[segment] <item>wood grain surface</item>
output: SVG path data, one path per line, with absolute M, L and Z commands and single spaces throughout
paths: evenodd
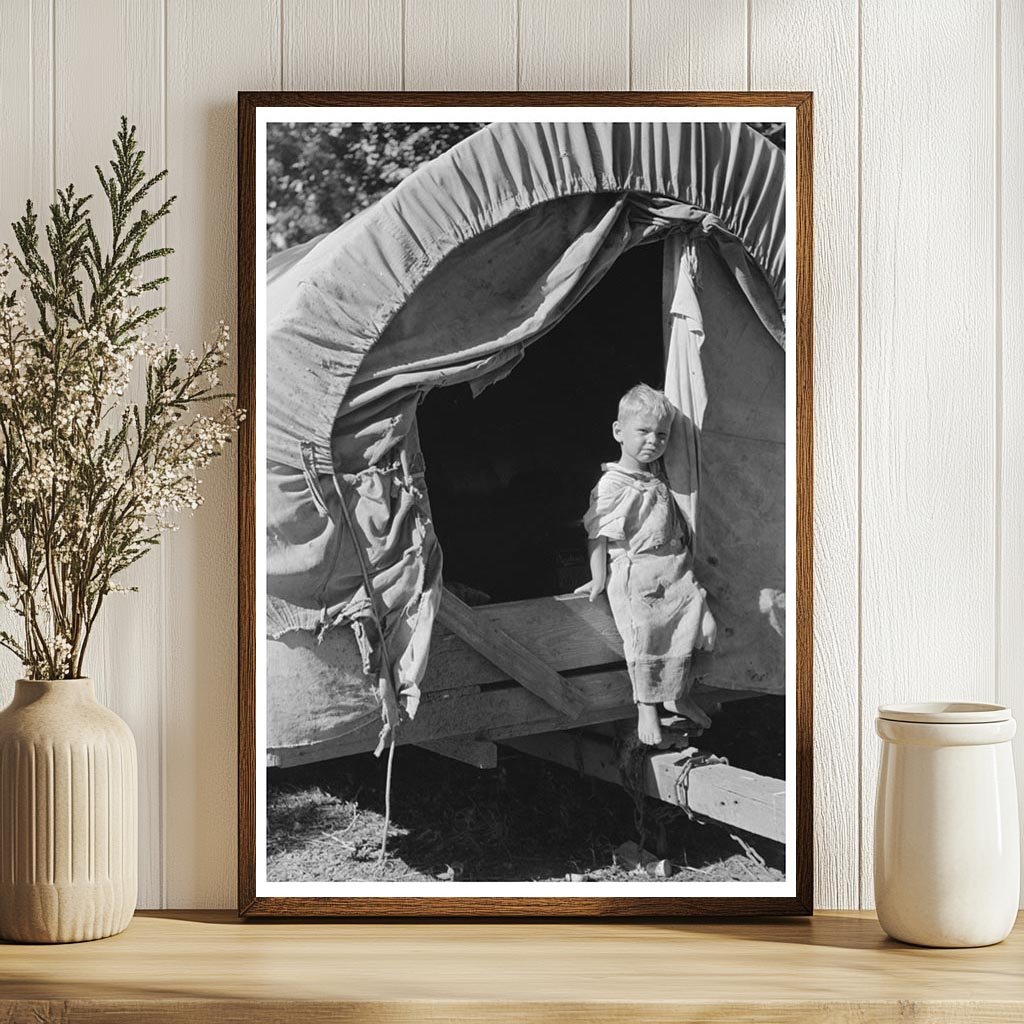
M 630 25 L 628 4 L 618 0 L 518 0 L 519 32 L 518 88 L 524 90 L 620 90 L 630 88 Z
M 995 231 L 993 118 L 995 105 L 994 7 L 945 5 L 934 10 L 887 0 L 864 5 L 861 29 L 863 67 L 861 182 L 861 617 L 861 902 L 871 906 L 874 805 L 879 753 L 874 723 L 879 704 L 927 700 L 991 701 L 995 681 L 996 602 L 995 291 L 993 258 Z M 970 195 L 970 215 L 936 216 L 948 199 L 951 208 Z M 956 134 L 944 130 L 951 118 L 963 126 Z M 882 54 L 902 53 L 883 66 Z
M 95 194 L 90 204 L 102 243 L 110 243 L 109 213 L 93 168 L 98 163 L 103 167 L 113 154 L 111 142 L 118 128 L 121 114 L 131 107 L 141 147 L 147 152 L 149 173 L 165 167 L 162 109 L 162 12 L 159 0 L 112 0 L 99 6 L 71 2 L 54 5 L 54 51 L 62 55 L 55 68 L 54 88 L 55 134 L 55 178 L 59 188 L 72 181 L 81 192 Z M 133 731 L 138 749 L 140 834 L 154 839 L 139 850 L 139 899 L 143 906 L 159 904 L 163 894 L 163 824 L 160 798 L 164 765 L 164 650 L 151 639 L 162 634 L 167 617 L 162 550 L 129 568 L 119 581 L 122 586 L 140 588 L 135 595 L 111 595 L 105 602 L 94 629 L 85 669 L 95 680 L 97 700 L 117 709 Z M 145 383 L 142 373 L 137 371 L 126 396 L 130 401 L 145 402 Z M 166 259 L 151 263 L 146 274 L 151 279 L 166 274 Z M 151 237 L 151 247 L 166 244 L 166 223 L 161 223 Z M 157 334 L 167 329 L 164 316 L 150 327 Z M 154 192 L 162 200 L 167 194 L 164 182 Z M 162 288 L 153 300 L 163 304 L 167 299 Z M 97 63 L 95 53 L 104 51 L 107 59 Z M 82 79 L 91 79 L 91 88 L 81 88 Z
M 1024 177 L 1024 3 L 1000 6 L 998 32 L 1000 81 L 995 126 L 1000 144 L 996 156 L 996 249 L 994 256 L 997 295 L 996 436 L 999 460 L 996 505 L 1000 529 L 996 573 L 999 580 L 995 700 L 1020 709 L 1024 687 L 1024 543 L 1024 335 L 1024 189 L 1020 188 Z M 1019 737 L 1014 747 L 1020 798 L 1024 807 L 1024 744 Z
M 403 88 L 402 37 L 402 0 L 282 0 L 281 18 L 282 46 L 281 88 L 285 89 L 368 88 Z
M 461 0 L 456 5 L 444 0 L 404 0 L 405 30 L 403 35 L 405 52 L 403 88 L 415 90 L 494 89 L 512 90 L 516 87 L 517 65 L 517 4 L 512 0 Z
M 98 942 L 52 947 L 0 945 L 0 1019 L 9 1024 L 55 1020 L 75 1024 L 97 1021 L 187 1021 L 191 1024 L 245 1021 L 363 1022 L 492 1021 L 508 1022 L 699 1021 L 759 1022 L 803 1021 L 868 1024 L 885 1021 L 1010 1022 L 1024 1017 L 1024 931 L 1019 927 L 1007 942 L 979 950 L 931 950 L 901 945 L 886 938 L 871 915 L 843 913 L 768 922 L 415 923 L 328 924 L 305 922 L 265 924 L 241 922 L 224 912 L 163 912 L 139 915 L 124 934 Z
M 235 523 L 237 444 L 202 473 L 204 506 L 162 543 L 168 604 L 166 623 L 148 641 L 162 647 L 166 660 L 166 756 L 163 777 L 164 835 L 175 838 L 165 857 L 164 905 L 224 906 L 235 886 L 234 834 L 220 824 L 235 815 L 236 701 L 232 683 L 237 674 L 235 640 L 237 619 L 238 553 Z M 278 0 L 178 0 L 167 5 L 166 98 L 167 148 L 171 190 L 182 197 L 167 220 L 168 239 L 177 252 L 170 260 L 168 331 L 184 350 L 215 336 L 218 320 L 232 321 L 236 307 L 236 98 L 238 89 L 281 87 L 280 14 Z M 221 375 L 226 382 L 234 379 L 235 365 L 226 366 Z
M 859 906 L 859 805 L 850 795 L 858 793 L 860 748 L 859 721 L 860 695 L 857 575 L 858 571 L 858 432 L 850 427 L 858 420 L 857 204 L 850 199 L 857 194 L 858 115 L 857 13 L 854 7 L 825 0 L 775 0 L 752 5 L 752 85 L 813 89 L 816 98 L 814 216 L 816 231 L 814 288 L 816 343 L 815 350 L 815 541 L 814 679 L 819 699 L 815 708 L 814 767 L 816 833 L 815 850 L 815 888 L 820 907 Z M 797 37 L 835 40 L 832 47 L 790 46 L 787 41 Z
M 541 656 L 492 619 L 479 615 L 452 592 L 444 589 L 437 615 L 438 621 L 458 636 L 471 647 L 508 674 L 510 678 L 554 708 L 573 718 L 583 709 L 584 699 L 575 683 L 566 679 Z
M 743 0 L 691 0 L 681 5 L 675 0 L 633 0 L 630 9 L 630 87 L 637 90 L 656 89 L 679 90 L 734 90 L 751 88 L 748 78 L 747 1 Z M 811 88 L 810 83 L 794 83 L 793 87 L 799 89 Z
M 0 148 L 0 226 L 0 244 L 14 246 L 14 235 L 6 225 L 24 214 L 26 200 L 31 200 L 37 210 L 44 210 L 53 197 L 54 167 L 54 62 L 53 55 L 54 13 L 52 4 L 23 2 L 3 7 L 0 34 Z M 6 706 L 13 696 L 16 679 L 24 674 L 14 653 L 0 647 L 0 707 Z M 0 606 L 0 628 L 16 635 L 21 621 L 11 608 Z

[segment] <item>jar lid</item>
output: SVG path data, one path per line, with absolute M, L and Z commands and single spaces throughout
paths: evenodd
M 1007 706 L 990 703 L 952 702 L 923 702 L 878 706 L 878 717 L 884 720 L 932 724 L 980 724 L 1007 721 L 1011 719 L 1011 711 Z

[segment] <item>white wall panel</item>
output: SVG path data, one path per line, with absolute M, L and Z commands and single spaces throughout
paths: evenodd
M 748 0 L 691 0 L 681 3 L 676 0 L 632 0 L 630 12 L 631 65 L 632 71 L 630 87 L 637 90 L 742 90 L 747 88 L 748 49 L 746 35 Z
M 37 209 L 45 211 L 52 193 L 53 170 L 52 105 L 53 101 L 52 14 L 50 0 L 12 0 L 3 7 L 3 21 L 0 33 L 0 137 L 3 155 L 0 159 L 0 243 L 16 249 L 15 237 L 9 225 L 24 213 L 26 200 L 31 198 Z M 0 647 L 0 706 L 5 706 L 13 695 L 14 681 L 23 674 L 19 658 Z M 6 609 L 0 609 L 0 627 L 17 636 L 20 619 Z
M 235 321 L 235 96 L 238 89 L 651 89 L 778 88 L 815 90 L 816 825 L 817 902 L 821 907 L 871 904 L 871 823 L 877 749 L 872 723 L 877 702 L 948 695 L 1020 703 L 1024 693 L 1024 337 L 1024 199 L 1024 7 L 1006 0 L 941 0 L 926 6 L 885 0 L 247 0 L 4 0 L 0 52 L 0 226 L 10 224 L 29 194 L 45 204 L 55 182 L 89 185 L 123 110 L 138 125 L 152 167 L 169 166 L 169 189 L 181 196 L 165 230 L 170 246 L 167 330 L 185 348 L 211 335 L 219 318 Z M 136 729 L 142 765 L 142 905 L 233 906 L 235 896 L 236 470 L 233 450 L 204 475 L 205 506 L 132 574 L 142 592 L 109 605 L 90 668 L 106 698 Z M 0 654 L 0 700 L 19 668 Z
M 402 0 L 282 0 L 283 61 L 282 70 L 282 87 L 288 90 L 398 90 L 402 84 Z
M 948 2 L 926 6 L 890 0 L 865 0 L 862 13 L 861 296 L 861 553 L 862 903 L 872 905 L 871 847 L 878 744 L 872 727 L 877 704 L 895 701 L 954 698 L 989 700 L 994 696 L 997 507 L 995 501 L 994 146 L 994 28 L 992 4 Z
M 512 90 L 516 88 L 517 6 L 515 0 L 405 0 L 404 52 L 405 56 L 404 88 L 411 90 Z
M 236 445 L 202 474 L 205 503 L 166 544 L 168 611 L 164 635 L 167 662 L 166 765 L 166 826 L 172 841 L 166 863 L 166 901 L 172 907 L 232 906 L 235 900 L 236 852 L 236 628 L 237 610 Z M 280 8 L 276 0 L 167 0 L 167 148 L 172 190 L 180 196 L 168 224 L 168 240 L 178 251 L 170 260 L 168 325 L 171 336 L 186 348 L 214 336 L 220 318 L 234 324 L 236 309 L 236 91 L 279 89 L 281 80 Z M 234 365 L 221 376 L 233 380 Z
M 13 247 L 15 239 L 8 224 L 23 213 L 25 200 L 31 198 L 37 206 L 49 202 L 53 171 L 52 148 L 52 26 L 50 0 L 10 0 L 3 6 L 3 30 L 0 34 L 0 137 L 3 141 L 4 158 L 0 162 L 0 239 Z
M 997 311 L 1001 331 L 1000 360 L 996 366 L 997 397 L 1001 398 L 1000 451 L 1001 530 L 999 576 L 1000 584 L 996 699 L 1016 709 L 1018 723 L 1024 715 L 1024 194 L 1020 185 L 1024 180 L 1024 4 L 1008 2 L 1001 4 L 1000 38 L 1001 92 L 997 121 L 997 167 L 995 212 L 997 285 L 1001 285 L 1001 304 Z M 1024 812 L 1024 738 L 1017 738 L 1015 747 L 1018 784 Z
M 616 90 L 629 88 L 630 48 L 630 21 L 628 0 L 519 0 L 519 88 L 525 90 Z
M 55 175 L 58 188 L 73 182 L 79 194 L 92 193 L 91 212 L 103 243 L 110 241 L 109 210 L 94 170 L 97 163 L 107 171 L 122 113 L 137 127 L 140 146 L 147 152 L 147 170 L 153 174 L 164 167 L 163 104 L 163 12 L 160 0 L 110 0 L 102 5 L 83 0 L 58 0 L 54 7 L 54 49 Z M 165 667 L 162 641 L 165 614 L 162 552 L 156 550 L 128 570 L 119 581 L 125 587 L 138 586 L 139 593 L 108 595 L 90 639 L 84 671 L 95 679 L 97 697 L 124 718 L 134 732 L 139 754 L 140 907 L 162 906 L 164 857 L 162 799 Z M 144 379 L 135 381 L 126 399 L 145 402 Z M 149 268 L 150 278 L 163 275 L 163 260 Z M 163 244 L 163 228 L 155 229 L 152 246 Z M 160 187 L 153 197 L 162 201 L 165 191 Z M 163 293 L 153 293 L 153 303 L 163 301 Z M 159 322 L 151 326 L 158 331 L 164 326 Z
M 857 541 L 858 465 L 857 177 L 858 137 L 857 11 L 854 5 L 822 0 L 755 0 L 751 11 L 751 88 L 806 89 L 814 91 L 815 147 L 814 176 L 815 271 L 814 578 L 815 787 L 815 855 L 816 899 L 820 907 L 854 907 L 859 901 L 859 805 L 859 735 L 858 549 Z M 833 40 L 831 47 L 801 45 L 798 41 L 808 38 Z

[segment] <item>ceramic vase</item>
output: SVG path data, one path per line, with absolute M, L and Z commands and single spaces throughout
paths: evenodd
M 931 703 L 881 706 L 875 726 L 882 742 L 875 825 L 874 890 L 879 923 L 891 937 L 907 943 L 935 947 L 973 947 L 997 943 L 1009 934 L 1017 914 L 1019 894 L 1019 850 L 1018 811 L 1011 746 L 1016 726 L 1008 708 L 999 705 L 960 703 Z
M 98 939 L 122 931 L 131 920 L 137 898 L 137 763 L 134 739 L 126 723 L 96 701 L 91 679 L 67 680 L 17 680 L 13 702 L 0 713 L 0 938 L 22 942 L 53 943 Z

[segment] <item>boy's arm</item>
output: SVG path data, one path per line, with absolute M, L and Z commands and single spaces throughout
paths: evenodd
M 588 551 L 591 581 L 575 589 L 574 593 L 589 593 L 592 602 L 605 590 L 607 575 L 607 538 L 603 536 L 588 540 Z
M 707 593 L 704 587 L 700 586 L 700 592 L 703 602 L 703 609 L 700 627 L 701 631 L 701 639 L 698 645 L 698 649 L 709 651 L 714 649 L 717 639 L 717 624 L 711 612 L 707 602 Z

